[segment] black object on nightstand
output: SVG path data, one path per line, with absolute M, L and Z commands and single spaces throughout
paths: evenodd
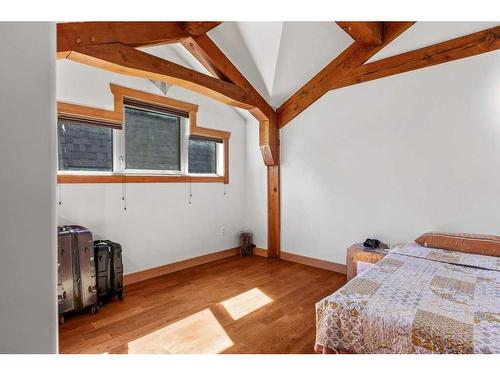
M 376 239 L 372 239 L 368 238 L 364 241 L 363 246 L 366 248 L 371 249 L 375 249 L 380 245 L 380 241 Z

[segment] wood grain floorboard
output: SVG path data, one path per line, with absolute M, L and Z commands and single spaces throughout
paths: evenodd
M 290 262 L 257 256 L 245 257 L 234 256 L 130 285 L 125 288 L 125 300 L 121 302 L 116 300 L 103 306 L 97 315 L 83 313 L 67 317 L 65 323 L 59 327 L 59 353 L 133 353 L 140 352 L 163 353 L 203 352 L 212 353 L 312 353 L 315 335 L 315 303 L 344 285 L 346 281 L 346 275 Z M 237 312 L 231 312 L 229 300 L 238 296 Z

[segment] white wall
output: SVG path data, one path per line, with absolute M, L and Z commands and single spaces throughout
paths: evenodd
M 56 246 L 55 194 L 55 57 L 55 25 L 47 23 L 0 23 L 0 34 L 2 42 L 0 65 L 0 212 L 0 353 L 55 353 L 57 349 Z
M 248 118 L 246 125 L 246 174 L 245 207 L 244 217 L 245 223 L 245 228 L 252 231 L 252 239 L 254 244 L 259 248 L 267 249 L 267 169 L 264 164 L 261 152 L 259 146 L 259 123 L 253 118 Z
M 328 93 L 281 130 L 282 174 L 282 250 L 345 264 L 345 249 L 349 244 L 373 236 L 389 243 L 413 241 L 420 233 L 430 230 L 443 230 L 498 234 L 500 226 L 500 90 L 500 51 L 486 54 L 349 87 Z
M 177 87 L 171 87 L 167 96 L 200 105 L 197 120 L 197 125 L 231 132 L 230 147 L 230 184 L 225 187 L 219 183 L 196 183 L 192 185 L 192 204 L 188 205 L 189 184 L 181 183 L 159 184 L 126 184 L 127 210 L 123 209 L 122 184 L 100 184 L 58 185 L 62 203 L 57 210 L 59 224 L 78 223 L 88 227 L 96 238 L 108 238 L 121 243 L 124 249 L 124 260 L 125 274 L 237 246 L 238 242 L 237 234 L 244 226 L 243 214 L 245 183 L 245 120 L 230 107 L 205 97 Z M 57 100 L 112 109 L 114 101 L 108 86 L 110 82 L 129 87 L 161 94 L 155 86 L 148 81 L 107 72 L 68 61 L 57 61 Z M 176 56 L 165 56 L 162 50 L 163 56 L 175 61 Z M 221 234 L 225 226 L 225 235 Z

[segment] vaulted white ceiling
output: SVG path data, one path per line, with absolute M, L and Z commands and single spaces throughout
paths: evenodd
M 334 22 L 225 22 L 211 31 L 209 35 L 219 47 L 273 107 L 277 107 L 354 41 Z
M 283 22 L 265 22 L 260 25 L 258 34 L 255 31 L 255 22 L 238 22 L 237 26 L 245 43 L 264 82 L 267 96 L 272 97 L 273 89 L 276 73 L 278 58 L 280 50 L 280 45 L 282 38 Z
M 368 62 L 375 61 L 384 58 L 407 52 L 434 44 L 442 42 L 493 27 L 497 26 L 499 22 L 417 22 L 392 42 L 371 58 Z
M 269 103 L 274 107 L 279 106 L 353 42 L 352 38 L 347 34 L 334 22 L 225 22 L 208 33 L 212 39 L 240 71 Z M 499 22 L 418 22 L 368 61 L 369 62 L 426 46 L 496 26 Z M 168 45 L 148 48 L 145 51 L 170 60 L 207 74 L 207 70 L 180 45 Z

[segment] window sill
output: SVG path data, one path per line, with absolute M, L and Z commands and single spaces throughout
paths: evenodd
M 191 183 L 225 183 L 225 176 L 185 176 L 163 175 L 85 175 L 61 174 L 57 176 L 57 184 L 75 184 L 98 183 Z

